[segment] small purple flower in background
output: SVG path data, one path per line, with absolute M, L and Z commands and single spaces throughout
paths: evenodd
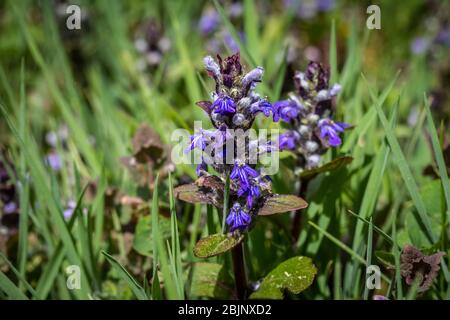
M 342 142 L 340 136 L 339 138 L 339 133 L 343 133 L 345 129 L 349 127 L 349 125 L 345 123 L 338 122 L 336 123 L 329 119 L 323 119 L 319 121 L 320 134 L 320 138 L 326 141 L 330 146 L 335 147 L 339 146 Z
M 446 29 L 441 30 L 438 34 L 435 40 L 438 44 L 441 44 L 447 47 L 448 48 L 450 48 L 450 28 L 446 28 Z
M 223 40 L 225 44 L 230 50 L 230 51 L 234 53 L 239 52 L 240 48 L 239 49 L 239 45 L 235 40 L 230 33 L 226 31 L 223 36 Z M 239 39 L 242 43 L 245 43 L 245 34 L 242 32 L 241 32 L 238 33 Z
M 411 50 L 414 54 L 419 55 L 425 53 L 429 48 L 431 43 L 429 39 L 425 37 L 416 37 L 411 43 Z
M 274 122 L 278 122 L 280 118 L 284 121 L 286 122 L 290 122 L 291 120 L 296 118 L 299 114 L 299 110 L 301 106 L 296 104 L 294 101 L 290 100 L 282 100 L 284 101 L 279 101 L 273 104 L 273 120 Z
M 289 124 L 289 129 L 278 137 L 278 145 L 280 150 L 290 150 L 299 157 L 298 167 L 295 171 L 314 168 L 320 165 L 321 158 L 321 154 L 325 153 L 330 147 L 338 147 L 342 142 L 340 135 L 351 125 L 341 122 L 337 122 L 333 121 L 334 110 L 332 107 L 332 99 L 338 95 L 342 89 L 340 85 L 336 84 L 329 86 L 329 72 L 318 63 L 314 62 L 309 62 L 306 72 L 296 72 L 294 79 L 294 83 L 297 90 L 296 94 L 292 93 L 288 100 L 277 101 L 273 105 L 273 119 L 275 122 L 281 119 Z
M 286 9 L 293 10 L 299 18 L 307 19 L 311 19 L 315 17 L 319 13 L 323 13 L 328 12 L 334 9 L 336 4 L 334 0 L 284 0 L 283 3 Z
M 51 153 L 47 155 L 46 159 L 48 164 L 52 170 L 57 171 L 61 170 L 62 166 L 62 164 L 61 157 L 55 152 L 51 152 Z
M 76 202 L 72 200 L 69 200 L 67 204 L 67 206 L 65 210 L 63 211 L 63 215 L 65 220 L 69 220 L 72 216 L 76 207 Z
M 240 204 L 236 202 L 237 203 L 234 203 L 232 208 L 229 214 L 226 219 L 226 223 L 228 224 L 230 228 L 230 232 L 232 232 L 238 229 L 243 230 L 247 228 L 251 222 L 251 217 L 248 213 L 243 210 Z
M 374 295 L 373 298 L 373 300 L 389 300 L 388 298 L 382 295 Z
M 205 12 L 201 17 L 198 25 L 200 32 L 204 34 L 208 34 L 213 32 L 219 27 L 220 21 L 220 17 L 216 10 L 210 8 L 205 11 Z
M 299 139 L 298 133 L 294 131 L 288 131 L 285 133 L 280 135 L 279 138 L 279 149 L 282 150 L 294 150 L 296 146 Z
M 3 210 L 4 213 L 6 214 L 10 214 L 14 213 L 18 211 L 18 204 L 12 201 L 4 205 Z

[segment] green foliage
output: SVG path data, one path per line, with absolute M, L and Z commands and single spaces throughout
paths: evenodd
M 244 235 L 222 234 L 214 234 L 204 238 L 200 239 L 196 244 L 194 248 L 194 253 L 196 257 L 201 258 L 207 258 L 222 254 L 232 249 L 244 239 Z
M 317 269 L 310 258 L 301 256 L 297 256 L 284 261 L 268 274 L 263 280 L 258 290 L 253 293 L 249 298 L 256 299 L 283 299 L 285 289 L 294 294 L 298 294 L 308 288 L 312 283 L 317 272 Z

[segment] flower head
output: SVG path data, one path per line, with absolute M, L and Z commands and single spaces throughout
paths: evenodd
M 401 275 L 404 277 L 407 284 L 412 285 L 416 279 L 419 281 L 419 285 L 418 292 L 424 292 L 430 288 L 434 279 L 435 279 L 440 268 L 440 260 L 446 254 L 443 252 L 438 252 L 432 255 L 426 256 L 419 250 L 413 246 L 407 245 L 402 249 L 401 260 L 401 267 L 400 265 Z
M 234 101 L 230 97 L 226 96 L 222 97 L 217 98 L 215 102 L 213 103 L 211 108 L 215 111 L 213 112 L 218 114 L 225 115 L 231 113 L 235 113 L 236 109 Z

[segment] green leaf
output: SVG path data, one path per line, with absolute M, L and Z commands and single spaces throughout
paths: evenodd
M 115 270 L 116 270 L 121 278 L 126 281 L 135 295 L 139 300 L 148 300 L 148 298 L 145 292 L 145 291 L 138 283 L 129 273 L 117 260 L 107 253 L 103 251 L 102 252 L 102 253 Z
M 230 250 L 242 241 L 244 237 L 242 234 L 238 235 L 234 235 L 230 233 L 228 234 L 214 234 L 207 237 L 199 240 L 196 244 L 194 248 L 194 255 L 199 258 L 207 258 L 215 256 L 221 254 Z
M 266 276 L 261 284 L 260 288 L 249 297 L 252 299 L 283 299 L 284 291 L 286 289 L 292 293 L 298 294 L 308 288 L 312 283 L 317 272 L 317 269 L 310 258 L 301 256 L 297 256 L 289 259 L 283 262 L 279 265 Z
M 226 278 L 226 270 L 223 265 L 215 263 L 203 262 L 194 263 L 193 269 L 192 280 L 190 292 L 190 296 L 223 299 L 229 299 L 232 294 L 233 293 L 229 283 Z
M 136 228 L 135 235 L 133 243 L 133 249 L 137 251 L 140 255 L 149 256 L 149 257 L 153 255 L 153 245 L 152 226 L 152 222 L 151 215 L 147 215 L 139 218 Z M 169 238 L 171 234 L 171 224 L 170 219 L 160 215 L 159 220 L 159 232 L 162 238 L 165 240 Z
M 258 211 L 258 215 L 262 216 L 288 212 L 302 209 L 308 206 L 307 202 L 303 199 L 297 196 L 293 195 L 282 195 L 274 194 L 265 200 L 264 204 L 260 210 Z
M 309 170 L 303 171 L 301 174 L 301 178 L 304 180 L 309 180 L 321 173 L 335 170 L 339 169 L 351 163 L 353 159 L 352 157 L 347 156 L 343 157 L 337 158 L 317 168 L 316 168 Z

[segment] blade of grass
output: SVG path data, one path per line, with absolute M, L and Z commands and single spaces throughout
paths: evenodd
M 137 299 L 142 300 L 148 300 L 148 298 L 145 291 L 138 283 L 122 265 L 114 258 L 110 255 L 104 251 L 102 251 L 102 253 L 106 258 L 106 259 L 117 272 L 122 279 L 127 282 Z
M 0 254 L 0 258 L 2 258 L 13 272 L 15 274 L 19 281 L 19 283 L 22 283 L 25 287 L 32 295 L 34 297 L 38 296 L 37 295 L 35 290 L 27 281 L 23 276 L 13 265 L 6 257 L 1 251 Z
M 27 296 L 23 293 L 1 270 L 0 273 L 0 289 L 5 292 L 9 299 L 16 300 L 29 300 Z
M 329 55 L 330 59 L 329 63 L 330 63 L 331 72 L 330 83 L 334 84 L 335 83 L 336 83 L 338 78 L 339 78 L 337 62 L 337 52 L 336 31 L 336 23 L 334 18 L 332 21 L 330 35 L 330 42 Z
M 372 224 L 373 219 L 371 216 L 370 221 L 368 236 L 367 245 L 366 260 L 368 265 L 371 265 L 372 257 L 372 252 L 373 232 L 373 222 Z M 368 300 L 368 298 L 369 292 L 368 287 L 366 284 L 364 291 L 364 300 Z M 368 275 L 366 273 L 366 282 L 367 280 Z
M 377 101 L 371 87 L 368 83 L 366 78 L 362 75 L 363 78 L 366 83 L 374 104 L 380 120 L 385 130 L 387 139 L 391 148 L 396 164 L 400 171 L 402 177 L 409 192 L 414 204 L 416 207 L 420 220 L 418 221 L 425 236 L 433 243 L 434 243 L 438 240 L 431 227 L 431 223 L 426 210 L 425 205 L 420 195 L 418 187 L 414 180 L 413 176 L 397 139 L 392 129 L 391 129 L 387 119 L 382 109 L 380 101 Z M 388 87 L 393 86 L 398 76 L 396 76 Z

